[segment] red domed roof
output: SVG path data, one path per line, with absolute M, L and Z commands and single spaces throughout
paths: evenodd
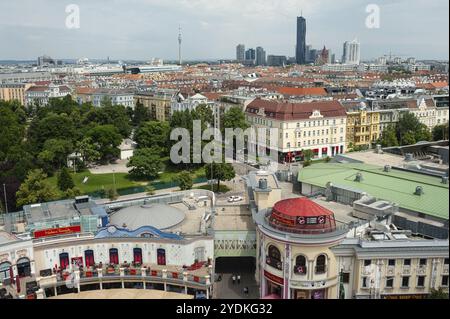
M 333 215 L 333 212 L 332 212 L 316 203 L 307 198 L 295 198 L 281 201 L 275 204 L 273 209 L 279 213 L 286 216 L 295 217 L 305 217 L 328 216 Z
M 336 223 L 333 212 L 323 207 L 307 198 L 295 198 L 281 201 L 275 204 L 270 214 L 266 218 L 271 226 L 277 229 L 288 232 L 308 234 L 317 234 L 331 232 L 336 229 Z

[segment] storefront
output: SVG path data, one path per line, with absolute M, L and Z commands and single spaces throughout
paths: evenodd
M 298 290 L 296 289 L 292 291 L 293 300 L 294 299 L 327 299 L 327 291 L 326 289 L 314 290 Z
M 266 271 L 264 271 L 264 275 L 266 282 L 266 291 L 263 292 L 264 296 L 276 296 L 280 298 L 281 300 L 283 297 L 283 293 L 284 279 L 274 275 Z

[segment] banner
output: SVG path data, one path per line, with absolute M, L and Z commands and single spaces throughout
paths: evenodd
M 54 236 L 66 235 L 67 234 L 80 233 L 81 231 L 81 226 L 69 226 L 71 227 L 57 228 L 51 229 L 39 230 L 34 232 L 34 238 L 38 238 Z

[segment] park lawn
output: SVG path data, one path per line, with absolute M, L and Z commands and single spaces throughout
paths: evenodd
M 81 192 L 85 194 L 92 193 L 105 189 L 106 190 L 112 188 L 114 186 L 112 173 L 106 174 L 92 174 L 88 171 L 84 171 L 79 173 L 71 174 L 75 184 L 75 186 L 81 190 Z M 134 181 L 130 179 L 128 173 L 116 173 L 114 174 L 116 189 L 121 189 L 135 187 L 145 185 L 148 183 L 144 182 L 140 182 Z M 56 175 L 48 179 L 57 188 L 57 179 Z M 88 177 L 88 180 L 86 184 L 82 183 L 85 177 Z
M 173 181 L 176 177 L 182 170 L 181 170 L 177 167 L 166 165 L 163 173 L 159 175 L 160 176 L 156 179 L 158 180 L 165 183 L 169 183 Z M 192 174 L 193 179 L 203 177 L 205 176 L 205 171 L 204 167 L 200 167 L 200 168 L 190 171 L 191 175 Z

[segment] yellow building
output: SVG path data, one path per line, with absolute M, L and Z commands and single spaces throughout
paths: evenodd
M 163 122 L 164 121 L 169 121 L 171 116 L 171 108 L 172 102 L 179 91 L 176 90 L 163 89 L 165 90 L 154 90 L 146 92 L 138 92 L 134 97 L 135 106 L 139 103 L 143 105 L 150 110 L 151 119 Z
M 378 111 L 356 110 L 347 111 L 347 132 L 346 136 L 347 148 L 371 146 L 372 144 L 376 143 L 379 138 L 381 133 L 380 126 L 380 112 Z
M 26 91 L 34 84 L 23 84 L 12 83 L 8 84 L 0 84 L 0 100 L 9 101 L 15 100 L 19 101 L 22 105 L 25 105 L 25 91 Z

